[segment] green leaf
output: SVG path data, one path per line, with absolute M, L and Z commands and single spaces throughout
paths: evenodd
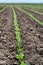
M 17 50 L 19 53 L 22 52 L 22 48 L 17 48 Z
M 30 64 L 26 64 L 23 60 L 20 65 L 28 65 Z
M 18 36 L 20 36 L 20 32 L 18 31 L 17 31 L 14 33 Z
M 16 21 L 18 20 L 14 20 L 14 25 L 15 27 L 19 25 L 18 24 Z
M 20 30 L 17 25 L 15 28 L 15 31 L 20 31 Z
M 17 57 L 15 58 L 19 59 L 23 59 L 24 55 L 25 54 L 21 53 L 15 56 Z
M 18 43 L 21 41 L 21 38 L 16 36 L 16 39 Z
M 18 47 L 22 47 L 21 43 L 17 43 L 17 47 L 20 48 Z

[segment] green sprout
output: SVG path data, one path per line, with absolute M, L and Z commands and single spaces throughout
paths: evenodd
M 15 31 L 19 31 L 21 30 L 17 27 L 19 26 L 16 26 Z
M 31 65 L 29 64 L 28 64 L 23 61 L 22 60 L 20 65 Z
M 20 29 L 18 23 L 16 14 L 13 8 L 12 9 L 14 14 L 13 18 L 14 16 L 14 28 L 16 37 L 17 45 L 16 43 L 17 47 L 17 49 L 18 55 L 17 53 L 16 57 L 19 61 L 20 63 L 20 65 L 28 65 L 23 61 L 24 55 L 22 51 L 22 49 L 21 38 Z
M 17 48 L 17 50 L 20 54 L 22 52 L 22 48 L 18 47 L 20 48 Z
M 25 54 L 21 53 L 17 55 L 16 54 L 16 58 L 21 60 L 22 58 L 23 60 L 24 55 Z

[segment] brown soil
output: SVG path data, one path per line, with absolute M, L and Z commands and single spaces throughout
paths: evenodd
M 12 11 L 10 7 L 7 7 L 2 14 L 1 12 L 0 15 L 0 65 L 17 65 L 18 64 L 16 58 L 15 60 L 16 50 L 16 43 L 14 29 L 13 22 L 13 18 L 12 14 L 13 16 Z
M 43 15 L 38 14 L 30 10 L 24 9 L 27 11 L 37 18 L 38 19 L 43 22 Z
M 18 23 L 20 27 L 21 31 L 21 36 L 22 42 L 23 52 L 25 56 L 24 59 L 26 63 L 30 63 L 30 65 L 43 65 L 43 27 L 42 27 L 38 24 L 33 21 L 35 20 L 33 20 L 29 17 L 20 11 L 16 9 L 15 10 L 17 14 Z M 15 57 L 16 53 L 17 53 L 16 48 L 16 43 L 15 34 L 13 22 L 13 15 L 12 11 L 10 7 L 7 7 L 4 12 L 0 13 L 0 65 L 19 65 L 18 61 Z
M 26 63 L 30 63 L 30 65 L 43 65 L 43 27 L 42 27 L 36 23 L 28 16 L 23 13 L 17 9 L 15 9 L 17 16 L 18 21 L 21 31 L 21 36 L 23 49 L 23 52 L 25 56 L 24 59 Z

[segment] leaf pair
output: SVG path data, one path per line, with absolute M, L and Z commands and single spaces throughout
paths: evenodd
M 17 55 L 16 54 L 16 58 L 20 60 L 21 59 L 23 59 L 24 55 L 25 54 L 21 53 Z
M 22 60 L 20 65 L 29 65 L 27 64 L 23 61 Z
M 20 54 L 22 52 L 22 48 L 17 48 L 17 50 Z
M 19 27 L 17 25 L 15 28 L 15 31 L 20 31 Z

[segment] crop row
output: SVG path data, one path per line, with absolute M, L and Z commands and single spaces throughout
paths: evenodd
M 32 11 L 38 14 L 43 15 L 43 13 L 37 11 L 31 10 L 29 11 Z
M 43 13 L 33 10 L 28 8 L 29 9 L 24 8 L 24 9 L 29 10 L 33 12 L 38 14 L 43 15 Z
M 30 9 L 41 12 L 43 12 L 43 5 L 38 5 L 40 6 L 36 5 L 26 5 L 22 6 L 23 8 Z
M 21 33 L 20 33 L 20 28 L 19 28 L 19 25 L 17 20 L 17 16 L 14 10 L 12 7 L 13 13 L 14 15 L 13 16 L 14 17 L 14 30 L 15 30 L 16 40 L 17 41 L 17 44 L 16 44 L 17 45 L 17 53 L 19 53 L 16 55 L 16 59 L 18 59 L 20 63 L 20 65 L 27 65 L 24 61 L 23 59 L 24 59 L 24 55 L 22 51 L 22 43 L 21 43 Z M 28 65 L 29 65 L 29 64 Z
M 29 9 L 24 8 L 26 9 L 24 9 L 23 7 L 23 11 L 24 10 L 33 15 L 33 16 L 41 21 L 43 21 L 43 15 L 37 14 L 39 13 L 34 12 Z
M 8 7 L 4 7 L 4 8 L 0 10 L 0 14 L 1 13 Z
M 42 26 L 43 26 L 43 22 L 36 18 L 31 14 L 24 10 L 18 7 L 16 8 L 23 12 L 27 15 L 30 16 L 34 21 L 35 19 L 35 23 L 36 22 Z
M 12 7 L 13 12 L 14 16 L 13 14 L 14 20 L 14 28 L 16 37 L 17 45 L 16 43 L 17 47 L 17 53 L 19 54 L 16 55 L 16 59 L 18 59 L 20 63 L 20 65 L 29 65 L 31 64 L 26 64 L 24 60 L 23 61 L 24 57 L 24 53 L 22 52 L 23 50 L 22 49 L 21 36 L 19 25 L 17 20 L 17 16 L 13 8 Z M 4 11 L 6 7 L 4 7 L 1 11 L 0 9 L 0 13 Z

